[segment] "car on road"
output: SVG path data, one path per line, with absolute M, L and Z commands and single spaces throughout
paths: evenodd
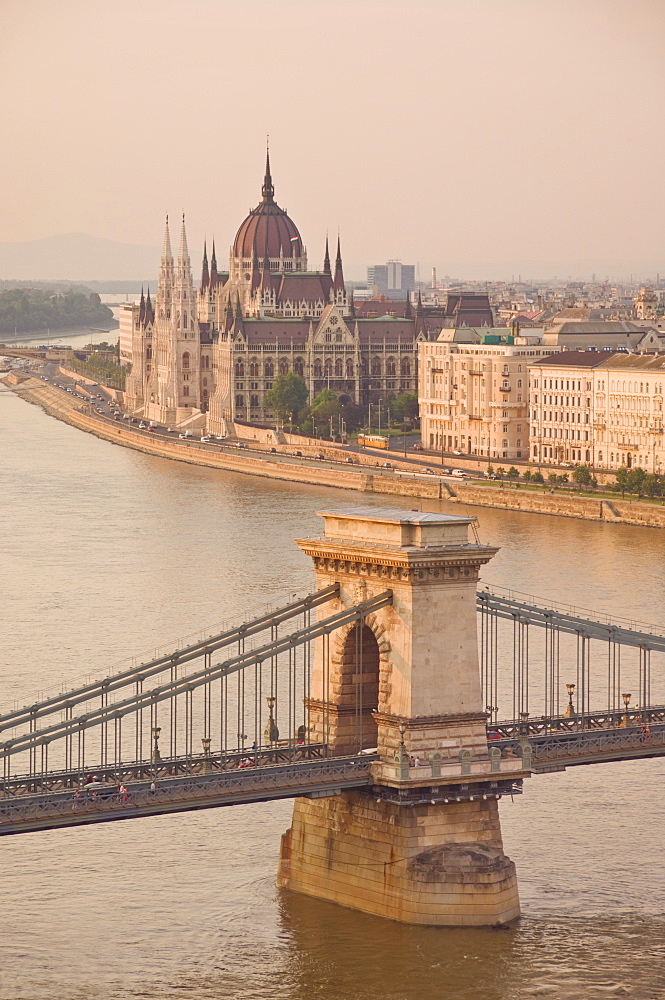
M 200 439 L 201 443 L 210 443 L 212 439 L 211 438 L 210 436 L 202 436 Z
M 464 470 L 458 469 L 453 469 L 451 475 L 456 478 L 471 478 L 470 474 Z
M 152 425 L 151 425 L 147 427 L 148 432 L 152 432 L 154 433 L 157 431 L 157 427 Z
M 354 462 L 353 458 L 350 457 L 352 456 L 346 456 L 345 461 L 348 464 L 353 464 Z
M 424 473 L 432 475 L 436 474 L 433 469 L 429 468 L 430 467 L 426 467 L 421 470 L 422 473 Z
M 139 424 L 139 429 L 146 429 L 147 425 L 146 426 L 145 422 L 141 421 Z
M 394 467 L 392 463 L 388 461 L 384 462 L 382 467 L 388 469 L 393 469 Z
M 321 453 L 318 453 L 314 455 L 314 458 L 317 460 L 324 460 L 325 456 Z
M 271 447 L 270 449 L 270 453 L 276 454 L 277 453 L 277 449 L 275 447 Z
M 423 450 L 423 445 L 420 443 L 414 443 L 412 446 L 412 450 L 421 451 Z
M 302 457 L 302 452 L 298 450 L 293 453 L 293 455 L 296 457 Z

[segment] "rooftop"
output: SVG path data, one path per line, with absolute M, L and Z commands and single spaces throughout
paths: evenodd
M 443 524 L 447 523 L 468 524 L 475 522 L 476 518 L 472 517 L 419 511 L 409 511 L 402 509 L 367 507 L 360 506 L 358 507 L 345 507 L 332 510 L 317 512 L 320 516 L 379 521 L 385 521 L 393 523 L 422 524 Z

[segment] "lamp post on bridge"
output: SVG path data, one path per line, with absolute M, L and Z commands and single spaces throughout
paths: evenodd
M 627 728 L 629 725 L 629 720 L 628 713 L 630 700 L 633 695 L 629 692 L 621 694 L 624 705 L 624 713 L 621 724 L 621 728 Z
M 264 732 L 264 736 L 267 743 L 271 744 L 279 741 L 279 731 L 275 721 L 273 713 L 276 700 L 275 696 L 267 696 L 266 699 L 269 710 L 269 717 Z
M 162 763 L 158 742 L 161 731 L 161 727 L 156 726 L 151 728 L 151 733 L 153 744 L 151 758 L 151 763 L 156 766 Z
M 569 701 L 564 714 L 564 718 L 575 718 L 577 714 L 573 705 L 573 695 L 576 687 L 575 683 L 566 683 L 566 689 L 569 697 Z
M 203 753 L 202 774 L 206 774 L 209 772 L 210 764 L 211 737 L 203 737 L 201 740 L 203 748 Z

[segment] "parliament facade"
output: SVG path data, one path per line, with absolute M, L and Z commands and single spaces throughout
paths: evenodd
M 120 338 L 121 360 L 132 364 L 126 383 L 126 405 L 133 413 L 168 425 L 200 427 L 217 434 L 228 434 L 235 420 L 260 423 L 270 422 L 274 417 L 264 399 L 276 376 L 294 371 L 305 379 L 311 400 L 326 387 L 334 391 L 341 401 L 366 406 L 393 392 L 417 392 L 417 344 L 436 337 L 445 323 L 443 311 L 416 304 L 388 302 L 356 313 L 352 298 L 346 291 L 339 238 L 333 266 L 327 244 L 322 270 L 309 270 L 305 245 L 295 224 L 275 200 L 268 156 L 261 201 L 242 223 L 230 249 L 228 271 L 218 271 L 214 242 L 210 259 L 204 246 L 201 280 L 195 291 L 183 217 L 178 255 L 174 261 L 167 218 L 157 289 L 154 300 L 149 295 L 122 310 Z

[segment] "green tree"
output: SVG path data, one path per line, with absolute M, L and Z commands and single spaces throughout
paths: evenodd
M 627 467 L 623 466 L 615 472 L 615 490 L 622 493 L 623 497 L 628 487 L 628 477 L 629 473 Z
M 520 474 L 516 467 L 512 466 L 508 469 L 507 477 L 511 479 L 518 479 Z
M 532 480 L 533 478 L 532 470 L 527 468 L 523 474 L 523 479 L 528 482 Z
M 417 394 L 413 393 L 404 392 L 396 395 L 390 405 L 391 417 L 398 423 L 403 423 L 407 420 L 412 420 L 418 416 L 418 399 Z
M 647 474 L 645 470 L 640 467 L 635 467 L 628 472 L 627 481 L 627 488 L 629 492 L 636 493 L 638 497 L 642 495 Z
M 272 388 L 265 393 L 265 406 L 273 410 L 281 420 L 289 419 L 292 423 L 296 422 L 299 414 L 303 409 L 309 396 L 307 385 L 303 377 L 295 373 L 291 372 L 285 375 L 280 375 L 275 378 Z
M 312 425 L 315 432 L 320 433 L 330 432 L 331 420 L 332 417 L 333 435 L 336 427 L 339 423 L 339 419 L 343 414 L 343 407 L 333 390 L 328 389 L 324 389 L 313 400 L 311 406 L 311 412 Z
M 643 485 L 643 490 L 644 494 L 650 497 L 659 496 L 663 495 L 663 477 L 655 474 L 648 474 L 645 478 Z
M 544 484 L 544 478 L 541 472 L 539 471 L 532 474 L 532 481 L 535 483 Z
M 587 486 L 591 485 L 593 477 L 589 465 L 583 464 L 578 466 L 573 470 L 572 477 L 574 482 L 580 485 Z

